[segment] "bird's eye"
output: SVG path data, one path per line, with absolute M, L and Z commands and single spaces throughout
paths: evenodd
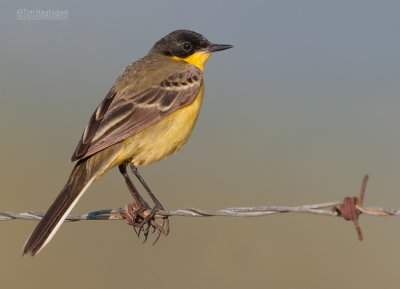
M 183 44 L 183 48 L 187 51 L 190 51 L 192 49 L 192 45 L 188 42 L 184 42 Z

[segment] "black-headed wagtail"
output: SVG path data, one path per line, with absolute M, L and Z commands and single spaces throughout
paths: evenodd
M 157 42 L 145 57 L 129 65 L 117 79 L 105 98 L 94 112 L 71 159 L 76 163 L 66 184 L 35 229 L 25 245 L 23 254 L 35 255 L 50 241 L 72 209 L 86 190 L 93 182 L 111 168 L 118 166 L 135 200 L 138 207 L 135 217 L 141 217 L 140 226 L 154 224 L 153 220 L 157 211 L 164 208 L 150 190 L 138 172 L 137 167 L 161 160 L 183 146 L 189 138 L 199 113 L 203 97 L 204 87 L 204 66 L 211 53 L 231 48 L 231 45 L 212 44 L 200 34 L 187 30 L 177 30 L 167 35 Z M 126 169 L 128 164 L 155 204 L 148 215 L 139 215 L 150 207 L 140 195 L 128 176 Z M 168 219 L 161 226 L 168 226 Z M 160 231 L 165 232 L 161 227 Z

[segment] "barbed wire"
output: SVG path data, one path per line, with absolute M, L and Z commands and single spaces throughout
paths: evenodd
M 338 201 L 316 204 L 297 206 L 269 206 L 247 207 L 235 207 L 216 210 L 205 210 L 193 208 L 185 208 L 173 210 L 162 210 L 157 212 L 155 218 L 161 218 L 177 216 L 198 217 L 211 217 L 215 216 L 236 217 L 252 217 L 263 216 L 286 213 L 303 213 L 336 217 L 341 217 L 348 221 L 353 221 L 360 241 L 363 239 L 362 231 L 358 222 L 359 216 L 363 214 L 375 216 L 400 216 L 400 210 L 396 209 L 387 209 L 379 207 L 363 207 L 363 203 L 368 179 L 368 175 L 365 175 L 362 182 L 360 193 L 358 197 L 345 197 L 342 201 Z M 88 220 L 128 220 L 126 207 L 116 209 L 107 209 L 94 211 L 89 213 L 77 216 L 67 216 L 66 221 L 72 222 Z M 0 221 L 15 220 L 19 219 L 24 220 L 40 220 L 44 214 L 43 212 L 22 212 L 18 213 L 10 212 L 0 212 Z M 134 205 L 129 208 L 134 211 Z

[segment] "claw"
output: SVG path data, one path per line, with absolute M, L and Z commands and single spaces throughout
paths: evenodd
M 164 218 L 166 219 L 163 219 L 162 227 L 164 227 L 165 224 L 166 231 L 165 229 L 166 232 L 165 233 L 166 237 L 169 233 L 170 229 L 169 223 L 169 219 L 168 218 Z
M 125 206 L 125 217 L 129 225 L 133 226 L 134 230 L 138 237 L 140 237 L 140 234 L 143 232 L 144 239 L 143 244 L 147 241 L 150 234 L 150 230 L 152 227 L 152 234 L 156 232 L 156 237 L 153 245 L 157 242 L 161 235 L 161 234 L 166 235 L 169 233 L 169 222 L 167 217 L 163 217 L 161 224 L 156 221 L 156 216 L 158 209 L 156 205 L 149 213 L 149 209 L 145 206 L 134 203 Z
M 142 243 L 146 243 L 146 241 L 147 241 L 150 229 L 150 225 L 147 225 L 147 227 L 144 231 L 144 232 L 143 236 L 144 234 L 144 239 Z
M 158 230 L 154 241 L 153 241 L 152 245 L 155 245 L 158 241 L 161 235 L 162 234 L 166 236 L 169 234 L 169 222 L 168 218 L 163 218 L 161 225 L 160 225 L 163 230 Z M 155 230 L 155 228 L 153 232 L 154 234 Z

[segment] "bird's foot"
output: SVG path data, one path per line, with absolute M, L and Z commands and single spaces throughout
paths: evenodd
M 149 206 L 143 206 L 142 204 L 133 203 L 126 205 L 125 210 L 126 218 L 129 225 L 132 225 L 139 238 L 142 231 L 143 232 L 144 242 L 146 242 L 150 232 L 151 228 L 153 229 L 152 233 L 156 233 L 155 241 L 152 243 L 155 244 L 161 235 L 168 235 L 169 231 L 169 222 L 168 217 L 164 216 L 157 216 L 157 212 L 160 210 L 163 210 L 163 208 L 160 204 L 156 204 L 151 210 Z M 156 221 L 161 218 L 161 223 Z

